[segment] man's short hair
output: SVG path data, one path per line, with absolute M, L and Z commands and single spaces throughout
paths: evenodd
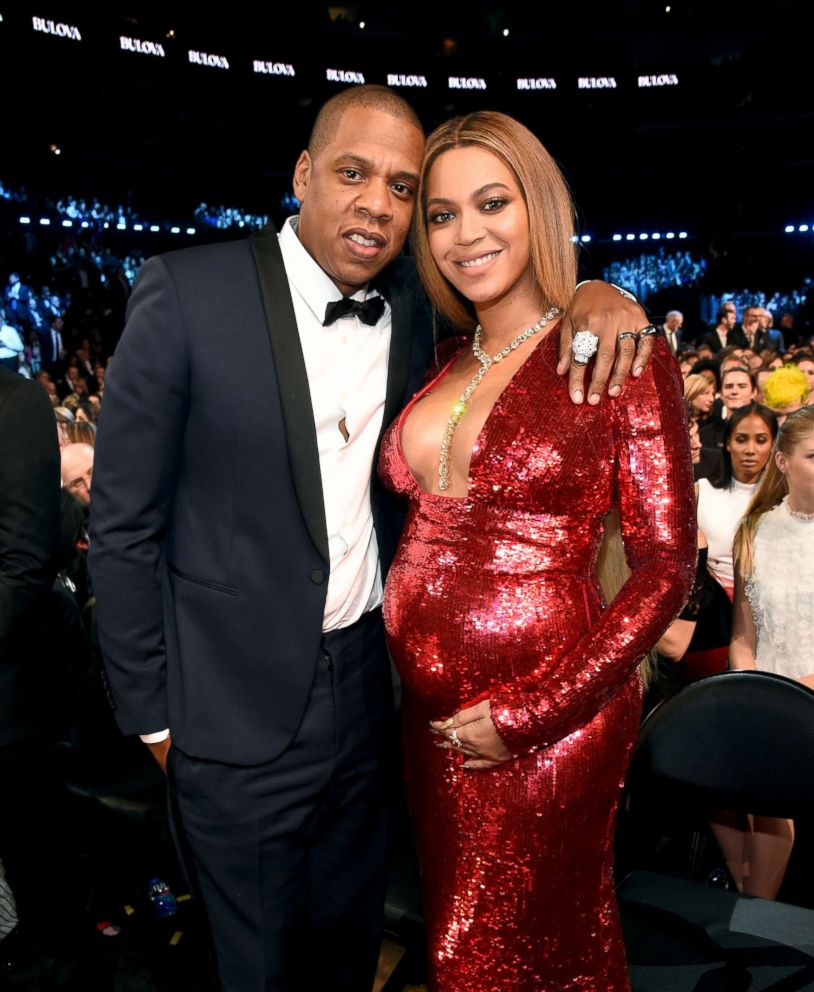
M 324 104 L 318 114 L 312 129 L 308 144 L 309 153 L 313 159 L 329 144 L 337 132 L 342 115 L 349 109 L 359 108 L 377 111 L 406 122 L 415 127 L 423 134 L 423 126 L 414 108 L 401 96 L 386 86 L 370 84 L 351 87 L 339 93 Z

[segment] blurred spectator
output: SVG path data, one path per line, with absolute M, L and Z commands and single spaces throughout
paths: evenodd
M 94 449 L 89 443 L 69 443 L 61 448 L 61 473 L 62 485 L 66 491 L 84 506 L 89 506 L 90 498 L 94 456 Z
M 792 359 L 792 363 L 804 372 L 808 381 L 809 390 L 807 399 L 804 405 L 810 405 L 814 404 L 814 354 L 806 350 L 798 350 Z
M 6 323 L 4 310 L 0 309 L 0 365 L 10 371 L 16 372 L 24 353 L 24 344 L 19 332 L 16 328 Z
M 772 372 L 764 384 L 764 394 L 767 407 L 772 410 L 781 425 L 789 414 L 799 409 L 807 403 L 809 391 L 809 380 L 804 370 L 795 365 L 787 365 Z

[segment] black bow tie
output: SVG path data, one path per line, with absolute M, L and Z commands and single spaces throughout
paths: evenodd
M 384 312 L 385 302 L 381 296 L 373 296 L 362 302 L 344 297 L 339 300 L 328 303 L 326 310 L 323 326 L 329 326 L 341 318 L 348 315 L 355 315 L 366 325 L 374 326 L 381 318 Z

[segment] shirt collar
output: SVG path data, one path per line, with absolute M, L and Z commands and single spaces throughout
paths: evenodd
M 298 217 L 292 216 L 286 220 L 279 235 L 279 243 L 289 283 L 296 290 L 308 307 L 319 324 L 323 324 L 327 304 L 342 298 L 342 293 L 330 278 L 308 252 L 299 239 L 296 232 Z M 351 299 L 363 301 L 369 296 L 380 295 L 377 290 L 368 291 L 369 287 L 365 286 L 351 295 Z M 379 324 L 381 325 L 389 310 L 387 303 L 383 317 Z

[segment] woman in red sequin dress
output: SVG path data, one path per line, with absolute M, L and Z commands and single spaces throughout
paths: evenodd
M 432 992 L 621 992 L 629 987 L 613 888 L 612 841 L 615 812 L 640 717 L 639 661 L 681 609 L 693 583 L 696 556 L 692 477 L 679 370 L 662 339 L 647 369 L 618 395 L 596 405 L 574 406 L 559 375 L 556 312 L 568 306 L 575 280 L 572 208 L 562 176 L 535 137 L 504 114 L 482 113 L 447 123 L 429 138 L 416 214 L 415 245 L 421 275 L 437 309 L 461 328 L 480 327 L 405 410 L 384 439 L 380 469 L 387 484 L 410 501 L 407 525 L 386 585 L 384 611 L 391 649 L 404 685 L 406 775 L 421 867 Z M 593 570 L 605 516 L 616 505 L 631 576 L 607 610 Z

